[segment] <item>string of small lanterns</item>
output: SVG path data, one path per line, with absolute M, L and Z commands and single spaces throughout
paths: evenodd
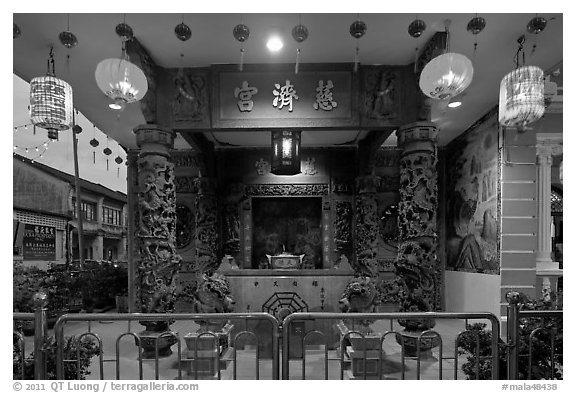
M 49 139 L 38 145 L 32 146 L 22 146 L 14 145 L 13 150 L 13 155 L 17 155 L 19 151 L 25 152 L 23 153 L 28 154 L 32 151 L 34 151 L 38 154 L 30 160 L 33 162 L 36 160 L 43 158 L 52 140 Z

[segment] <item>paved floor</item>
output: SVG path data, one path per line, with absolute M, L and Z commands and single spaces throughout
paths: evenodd
M 442 336 L 442 345 L 434 349 L 430 358 L 421 360 L 419 365 L 415 359 L 404 359 L 404 374 L 402 370 L 401 348 L 392 335 L 387 336 L 382 345 L 383 351 L 381 366 L 383 379 L 455 379 L 454 342 L 457 334 L 465 329 L 465 320 L 438 320 L 434 329 Z M 144 328 L 136 322 L 103 322 L 68 322 L 65 328 L 65 336 L 82 334 L 89 331 L 101 338 L 103 345 L 103 379 L 116 379 L 116 338 L 127 331 L 138 332 Z M 120 379 L 129 380 L 140 379 L 138 356 L 138 350 L 133 337 L 125 336 L 118 342 Z M 157 367 L 155 361 L 145 359 L 142 363 L 142 379 L 156 379 L 156 366 L 159 379 L 171 379 L 179 378 L 178 345 L 172 345 L 173 355 L 160 359 Z M 256 348 L 248 341 L 236 349 L 236 379 L 252 380 L 256 379 Z M 312 339 L 312 345 L 307 346 L 305 364 L 305 379 L 324 379 L 326 370 L 324 346 L 316 345 Z M 345 360 L 341 371 L 340 352 L 336 349 L 329 349 L 328 354 L 328 379 L 335 379 L 355 379 L 362 379 L 363 374 L 354 375 L 348 354 L 352 353 L 349 346 L 344 356 Z M 188 353 L 184 339 L 181 338 L 181 378 L 186 379 L 196 379 L 193 367 L 187 357 Z M 220 379 L 234 379 L 233 349 L 229 348 L 221 362 Z M 259 379 L 267 380 L 272 379 L 273 361 L 264 354 L 258 361 Z M 170 327 L 182 337 L 189 332 L 195 332 L 198 327 L 193 321 L 177 321 Z M 302 371 L 304 362 L 301 357 L 289 361 L 290 379 L 303 379 Z M 94 357 L 90 369 L 91 373 L 86 379 L 100 379 L 100 358 Z M 391 329 L 390 321 L 377 321 L 371 327 L 376 332 L 384 332 Z M 456 379 L 466 379 L 460 368 L 466 358 L 459 355 L 456 372 Z M 218 379 L 217 373 L 213 375 L 198 373 L 198 379 Z M 27 353 L 31 347 L 32 337 L 27 337 Z M 395 322 L 393 326 L 394 330 L 401 331 L 401 327 Z M 376 365 L 379 363 L 371 363 L 366 369 Z M 361 359 L 357 367 L 363 367 Z M 368 378 L 380 378 L 376 375 Z

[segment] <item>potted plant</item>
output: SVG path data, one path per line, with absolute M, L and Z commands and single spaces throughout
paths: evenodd
M 80 376 L 78 377 L 77 362 L 65 362 L 64 367 L 64 379 L 68 380 L 85 379 L 90 373 L 89 368 L 93 357 L 99 354 L 99 349 L 96 342 L 93 338 L 85 336 L 79 341 L 75 336 L 65 337 L 64 348 L 64 358 L 72 360 L 78 359 L 78 348 L 80 355 Z M 22 356 L 26 356 L 22 352 L 17 339 L 14 334 L 13 345 L 13 379 L 16 380 L 22 378 L 22 370 L 26 381 L 34 379 L 34 366 L 33 353 L 30 353 L 24 362 L 24 371 L 22 368 Z M 45 353 L 46 377 L 49 381 L 56 379 L 56 354 L 57 348 L 55 339 L 52 337 L 46 337 L 43 348 Z
M 519 360 L 518 365 L 519 379 L 527 379 L 529 367 L 531 363 L 531 378 L 535 380 L 542 379 L 563 379 L 563 328 L 562 321 L 555 318 L 522 318 L 519 325 Z M 458 342 L 458 346 L 460 355 L 466 355 L 467 360 L 461 367 L 467 379 L 492 379 L 491 371 L 492 365 L 492 360 L 486 357 L 490 355 L 491 348 L 492 332 L 485 329 L 486 325 L 482 323 L 467 325 L 467 330 L 475 334 L 463 334 Z M 520 294 L 520 308 L 527 310 L 557 310 L 562 308 L 562 293 L 551 293 L 549 297 L 538 300 L 534 300 L 523 294 Z M 499 379 L 506 379 L 507 361 L 507 345 L 499 339 Z M 477 346 L 476 335 L 479 341 L 479 375 L 476 374 L 477 360 L 476 350 Z M 530 364 L 528 353 L 530 343 L 532 347 L 532 360 Z M 555 339 L 552 347 L 552 334 Z M 538 333 L 531 335 L 538 328 Z M 552 371 L 552 362 L 555 366 Z M 554 359 L 551 358 L 554 352 Z

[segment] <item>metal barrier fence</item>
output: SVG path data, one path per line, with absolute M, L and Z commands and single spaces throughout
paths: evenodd
M 509 304 L 507 312 L 507 342 L 508 352 L 507 356 L 508 374 L 508 379 L 563 379 L 562 371 L 557 368 L 563 364 L 562 336 L 563 312 L 559 310 L 522 310 L 519 301 L 519 293 L 510 291 L 507 296 Z M 539 375 L 534 375 L 537 369 Z M 539 325 L 532 329 L 533 325 Z M 537 354 L 534 347 L 538 349 Z
M 222 361 L 232 362 L 232 372 L 231 379 L 237 379 L 239 339 L 245 335 L 255 340 L 255 370 L 253 379 L 260 379 L 260 364 L 259 341 L 267 337 L 272 346 L 271 351 L 272 356 L 271 379 L 279 379 L 279 326 L 277 321 L 272 315 L 265 313 L 194 314 L 190 313 L 143 314 L 107 313 L 103 314 L 67 314 L 60 317 L 54 327 L 54 331 L 57 345 L 56 360 L 56 379 L 65 379 L 65 363 L 76 363 L 76 372 L 79 380 L 81 369 L 81 348 L 78 344 L 75 359 L 64 359 L 64 331 L 67 323 L 76 322 L 88 322 L 87 330 L 77 337 L 78 343 L 87 336 L 95 340 L 98 351 L 98 379 L 121 379 L 121 357 L 120 344 L 124 337 L 133 337 L 138 351 L 138 379 L 144 379 L 143 370 L 143 362 L 148 361 L 154 362 L 154 379 L 160 379 L 160 352 L 163 339 L 167 342 L 174 341 L 168 347 L 177 344 L 177 379 L 183 379 L 182 371 L 188 368 L 188 375 L 193 374 L 194 378 L 205 377 L 210 378 L 215 375 L 218 380 L 222 378 L 220 365 Z M 150 335 L 145 332 L 132 332 L 131 322 L 163 322 L 176 323 L 180 321 L 196 321 L 213 323 L 220 320 L 222 326 L 228 321 L 242 321 L 247 327 L 250 322 L 263 321 L 270 323 L 269 329 L 261 329 L 258 335 L 251 331 L 244 329 L 229 335 L 230 339 L 222 346 L 231 349 L 225 354 L 221 346 L 223 337 L 217 333 L 206 331 L 181 337 L 178 331 L 166 331 Z M 106 358 L 103 341 L 99 335 L 93 331 L 92 323 L 119 322 L 128 322 L 126 331 L 118 335 L 114 343 L 116 356 Z M 104 375 L 104 362 L 115 362 L 115 373 L 114 377 Z M 151 344 L 153 349 L 150 358 L 144 357 L 146 343 Z M 187 356 L 183 357 L 182 338 L 186 340 L 188 348 Z M 202 340 L 206 337 L 211 340 Z
M 220 361 L 232 365 L 232 371 L 227 371 L 226 378 L 235 379 L 247 376 L 246 369 L 253 359 L 256 368 L 249 379 L 261 379 L 261 363 L 266 363 L 265 369 L 270 369 L 265 378 L 278 379 L 291 379 L 291 372 L 300 367 L 301 380 L 309 378 L 307 371 L 312 366 L 311 353 L 316 352 L 314 376 L 326 379 L 344 379 L 344 374 L 355 379 L 385 379 L 391 376 L 382 369 L 383 362 L 395 356 L 399 367 L 395 372 L 395 379 L 422 378 L 422 363 L 431 346 L 436 348 L 437 379 L 443 379 L 445 362 L 452 363 L 453 378 L 458 380 L 459 364 L 459 342 L 470 334 L 476 348 L 469 360 L 473 359 L 473 377 L 480 379 L 481 362 L 490 362 L 491 379 L 499 379 L 499 361 L 505 361 L 508 379 L 562 379 L 562 311 L 533 311 L 521 310 L 516 297 L 511 296 L 509 300 L 506 341 L 501 341 L 499 349 L 500 327 L 498 319 L 491 313 L 448 313 L 440 312 L 418 313 L 295 313 L 287 316 L 281 326 L 271 314 L 263 313 L 197 314 L 134 314 L 115 313 L 93 314 L 68 314 L 59 318 L 54 327 L 56 350 L 56 379 L 74 378 L 64 373 L 67 364 L 80 379 L 82 355 L 81 347 L 77 345 L 75 356 L 64 358 L 65 330 L 67 324 L 75 324 L 75 332 L 79 332 L 77 323 L 87 323 L 87 329 L 78 333 L 77 342 L 90 338 L 95 344 L 98 359 L 97 370 L 99 379 L 121 379 L 121 342 L 126 337 L 133 337 L 137 349 L 138 377 L 144 379 L 143 362 L 154 362 L 154 379 L 160 379 L 160 343 L 163 339 L 177 342 L 177 378 L 182 380 L 184 368 L 196 380 L 203 371 L 201 362 L 210 363 L 216 379 L 222 379 Z M 33 358 L 26 358 L 26 338 L 14 328 L 14 348 L 22 355 L 15 364 L 19 376 L 24 380 L 26 365 L 30 374 L 30 362 L 34 363 L 34 379 L 47 379 L 47 363 L 45 343 L 48 338 L 46 299 L 38 298 L 35 313 L 13 313 L 14 324 L 24 321 L 34 323 Z M 236 330 L 228 335 L 230 352 L 222 353 L 219 347 L 221 336 L 209 331 L 181 337 L 178 331 L 168 331 L 157 335 L 152 347 L 152 356 L 147 360 L 143 355 L 143 332 L 133 332 L 131 325 L 135 322 L 154 322 L 167 321 L 171 323 L 213 321 L 222 323 L 229 320 L 234 322 Z M 471 330 L 454 331 L 447 335 L 453 340 L 453 355 L 445 356 L 444 346 L 447 334 L 431 329 L 407 335 L 398 327 L 397 320 L 437 321 L 442 320 L 463 320 L 467 325 L 470 320 L 489 321 L 491 334 L 489 355 L 481 354 L 479 332 Z M 125 321 L 128 327 L 115 338 L 113 350 L 104 350 L 106 344 L 92 326 L 96 323 L 115 323 Z M 366 321 L 389 321 L 376 330 L 376 336 L 365 329 Z M 386 352 L 390 347 L 389 338 L 394 338 L 400 350 L 390 356 Z M 105 375 L 105 362 L 115 362 L 114 375 Z M 254 345 L 254 353 L 247 349 L 238 356 L 246 338 Z M 407 375 L 406 361 L 416 362 L 415 374 Z M 187 341 L 187 357 L 182 356 L 182 337 Z M 239 363 L 244 373 L 239 377 L 238 368 Z M 337 335 L 337 342 L 329 341 Z M 213 347 L 206 349 L 206 342 Z M 331 320 L 335 323 L 324 323 Z
M 302 379 L 306 379 L 307 342 L 313 335 L 323 339 L 324 368 L 323 373 L 324 379 L 329 379 L 329 360 L 339 361 L 339 379 L 344 379 L 345 371 L 350 379 L 383 379 L 383 364 L 385 353 L 383 345 L 388 336 L 394 336 L 400 348 L 399 354 L 400 372 L 398 379 L 406 379 L 406 360 L 414 360 L 416 364 L 415 379 L 422 379 L 421 366 L 424 355 L 434 347 L 438 347 L 438 379 L 443 379 L 443 363 L 447 360 L 453 360 L 453 378 L 457 380 L 458 366 L 458 342 L 466 334 L 472 334 L 477 343 L 475 355 L 476 362 L 475 367 L 477 377 L 480 371 L 480 361 L 487 358 L 491 360 L 492 378 L 498 380 L 498 341 L 500 333 L 500 326 L 497 317 L 490 313 L 459 313 L 421 312 L 417 313 L 298 313 L 290 314 L 283 322 L 282 379 L 290 379 L 290 369 L 298 363 L 290 359 L 291 348 L 294 344 L 291 339 L 292 326 L 299 324 L 304 328 L 300 335 L 299 347 L 302 353 L 300 366 Z M 399 320 L 413 321 L 460 320 L 467 322 L 471 320 L 486 320 L 490 322 L 492 335 L 490 355 L 486 357 L 481 356 L 479 337 L 474 331 L 464 330 L 457 333 L 454 338 L 454 349 L 453 356 L 444 356 L 442 335 L 437 331 L 430 329 L 412 333 L 394 329 L 393 322 Z M 340 337 L 337 352 L 339 356 L 329 358 L 329 349 L 330 344 L 327 332 L 312 328 L 307 330 L 304 325 L 308 322 L 322 320 L 345 321 L 340 323 Z M 375 321 L 378 320 L 390 320 L 390 330 L 370 333 L 360 327 L 368 325 L 365 321 Z

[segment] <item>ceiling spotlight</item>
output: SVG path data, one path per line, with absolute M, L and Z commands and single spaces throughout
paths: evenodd
M 273 36 L 268 39 L 268 40 L 266 44 L 267 48 L 272 52 L 276 52 L 283 48 L 283 43 L 281 39 L 277 36 Z
M 449 104 L 448 102 L 448 107 L 452 108 L 456 108 L 462 105 L 462 102 L 458 100 L 454 99 L 455 100 L 450 100 Z

